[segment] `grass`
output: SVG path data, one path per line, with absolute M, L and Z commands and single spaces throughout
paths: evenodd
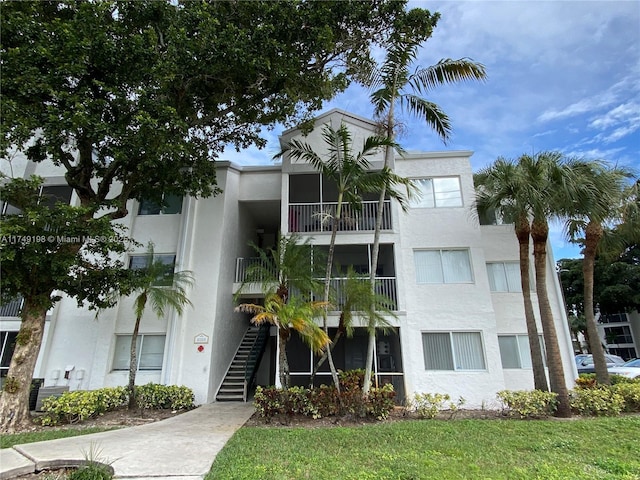
M 513 420 L 405 421 L 356 427 L 314 428 L 280 428 L 244 427 L 237 432 L 219 454 L 205 480 L 244 479 L 340 479 L 344 480 L 393 479 L 481 479 L 640 480 L 640 459 L 638 443 L 640 436 L 640 417 L 618 417 L 562 421 L 558 420 L 521 421 Z
M 15 445 L 24 444 L 70 437 L 102 432 L 115 429 L 112 427 L 90 427 L 88 428 L 80 428 L 76 429 L 72 428 L 64 429 L 49 430 L 11 434 L 3 434 L 0 438 L 0 448 L 9 448 Z

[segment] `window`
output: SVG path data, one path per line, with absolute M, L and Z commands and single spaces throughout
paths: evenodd
M 469 283 L 473 282 L 470 260 L 468 250 L 418 250 L 414 252 L 414 257 L 416 272 L 416 280 L 418 284 L 440 284 L 463 283 Z
M 67 185 L 56 185 L 54 186 L 43 186 L 40 193 L 41 199 L 41 203 L 46 205 L 50 208 L 54 207 L 56 203 L 70 204 L 73 189 Z
M 13 355 L 16 340 L 18 332 L 15 331 L 11 332 L 5 331 L 1 331 L 0 334 L 0 377 L 6 377 L 10 366 L 11 359 Z
M 633 344 L 633 337 L 629 326 L 623 325 L 625 326 L 609 327 L 605 327 L 604 330 L 605 338 L 608 344 Z
M 422 334 L 424 359 L 426 370 L 486 370 L 481 336 L 480 332 L 430 332 Z
M 493 292 L 522 292 L 520 272 L 520 265 L 516 262 L 494 262 L 490 263 L 487 263 L 487 271 L 489 279 L 490 289 Z
M 415 199 L 411 201 L 410 206 L 414 208 L 430 208 L 453 207 L 458 207 L 462 206 L 462 197 L 459 177 L 441 177 L 437 178 L 432 178 L 414 179 L 414 182 L 421 194 Z
M 599 323 L 628 323 L 627 313 L 616 313 L 614 314 L 602 314 L 599 319 Z
M 498 339 L 503 369 L 527 369 L 532 368 L 532 363 L 528 335 L 499 335 Z M 545 362 L 545 352 L 543 338 L 540 334 L 539 340 L 542 351 L 543 362 Z
M 52 208 L 58 203 L 69 204 L 71 200 L 73 189 L 67 185 L 51 185 L 49 186 L 41 186 L 39 194 L 40 198 L 40 203 Z M 6 202 L 2 202 L 0 209 L 2 215 L 15 215 L 20 214 L 22 210 Z
M 141 199 L 140 204 L 138 215 L 149 215 L 172 214 L 180 214 L 182 207 L 183 197 L 171 194 L 163 194 L 160 204 L 154 201 L 147 199 Z
M 161 370 L 163 361 L 165 340 L 166 335 L 160 335 L 140 334 L 137 338 L 136 348 L 137 356 L 137 370 Z M 116 335 L 116 341 L 113 368 L 114 371 L 129 370 L 131 351 L 131 345 L 132 335 Z
M 153 255 L 153 263 L 159 262 L 162 263 L 163 267 L 159 273 L 155 285 L 171 286 L 173 282 L 173 276 L 175 265 L 175 255 L 169 255 L 165 254 L 163 255 Z M 133 270 L 143 270 L 149 268 L 150 264 L 150 260 L 149 255 L 135 255 L 130 257 L 130 261 L 129 268 Z

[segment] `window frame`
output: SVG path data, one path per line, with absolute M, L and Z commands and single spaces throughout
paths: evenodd
M 520 270 L 520 263 L 517 261 L 487 261 L 486 266 L 487 274 L 491 293 L 522 293 L 522 288 Z M 504 282 L 507 286 L 507 290 L 499 290 L 492 288 L 496 283 L 494 278 L 492 282 L 492 276 L 493 271 L 489 267 L 489 265 L 501 265 Z M 516 266 L 517 274 L 517 284 L 512 286 L 509 281 L 509 276 L 506 269 L 506 264 Z M 533 289 L 533 284 L 530 280 L 530 288 Z M 511 288 L 515 286 L 515 289 Z
M 421 336 L 423 352 L 424 369 L 428 372 L 487 372 L 488 370 L 485 345 L 483 331 L 479 330 L 461 330 L 439 331 L 421 331 Z M 440 368 L 429 368 L 426 352 L 425 343 L 425 335 L 432 334 L 447 334 L 449 338 L 449 351 L 451 355 L 450 361 L 453 367 L 452 369 Z M 461 363 L 460 358 L 456 358 L 456 349 L 454 339 L 454 334 L 474 334 L 478 335 L 480 349 L 479 356 L 483 364 L 483 368 L 459 368 L 457 364 Z
M 411 179 L 420 192 L 420 196 L 413 198 L 409 203 L 410 208 L 438 209 L 443 208 L 459 208 L 464 207 L 464 201 L 462 187 L 461 177 L 456 175 L 449 176 L 419 177 Z M 453 180 L 457 181 L 457 190 L 458 195 L 454 200 L 459 200 L 459 204 L 453 205 L 444 205 L 439 203 L 446 203 L 447 199 L 438 199 L 438 195 L 445 193 L 449 193 L 454 191 L 447 192 L 437 191 L 436 184 L 439 179 L 444 181 Z M 422 182 L 430 181 L 431 186 L 430 190 L 425 189 Z
M 163 193 L 159 204 L 152 200 L 143 198 L 138 201 L 138 216 L 174 215 L 181 215 L 184 199 L 184 195 L 167 194 Z M 165 202 L 165 199 L 170 197 L 176 199 L 180 198 L 179 211 L 166 211 L 174 204 L 171 202 Z M 146 211 L 153 210 L 148 213 L 142 212 L 146 205 Z
M 498 334 L 498 341 L 501 360 L 501 365 L 503 370 L 532 370 L 533 368 L 530 350 L 529 339 L 528 334 L 516 333 L 506 333 L 502 334 Z M 504 337 L 515 338 L 516 346 L 518 350 L 518 367 L 505 367 L 503 358 L 504 358 L 502 346 L 500 343 L 500 338 L 506 338 Z M 546 369 L 546 353 L 543 335 L 539 333 L 538 338 L 541 348 L 543 365 Z M 520 340 L 522 338 L 526 339 L 526 358 L 529 362 L 523 362 L 523 349 Z M 528 363 L 528 365 L 524 364 Z
M 161 254 L 153 253 L 152 263 L 155 263 L 158 259 L 165 258 L 172 258 L 172 263 L 163 262 L 167 267 L 171 266 L 170 273 L 168 267 L 166 273 L 162 277 L 158 277 L 156 281 L 152 284 L 155 286 L 171 286 L 173 283 L 173 277 L 175 272 L 177 257 L 175 253 L 169 253 Z M 149 256 L 149 254 L 141 253 L 139 254 L 131 254 L 129 257 L 129 264 L 128 268 L 134 270 L 144 270 L 146 266 L 146 260 Z M 142 258 L 145 259 L 145 267 L 133 267 L 134 259 Z
M 166 348 L 166 333 L 139 333 L 137 337 L 137 359 L 136 372 L 155 372 L 162 371 L 164 367 L 164 360 Z M 132 334 L 116 334 L 114 344 L 114 352 L 112 360 L 111 372 L 116 372 L 129 371 L 130 349 Z M 164 339 L 162 346 L 162 354 L 159 367 L 157 368 L 141 368 L 141 364 L 143 355 L 143 350 L 145 345 L 144 340 L 145 337 L 163 337 Z M 116 356 L 118 351 L 118 345 L 119 339 L 125 339 L 128 355 L 126 359 L 126 367 L 118 368 L 116 364 L 117 360 Z
M 469 248 L 422 248 L 418 249 L 414 249 L 414 263 L 416 284 L 421 285 L 468 285 L 475 284 L 475 278 L 471 253 Z M 444 268 L 443 257 L 443 252 L 466 252 L 466 259 L 468 263 L 469 271 L 469 280 L 459 281 L 447 281 Z M 439 252 L 440 268 L 442 282 L 422 281 L 419 274 L 420 270 L 417 261 L 417 255 L 423 252 Z

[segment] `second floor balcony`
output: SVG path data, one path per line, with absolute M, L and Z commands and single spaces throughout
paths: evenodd
M 398 298 L 396 277 L 388 276 L 376 276 L 376 293 L 385 297 L 387 306 L 390 310 L 398 310 Z M 348 279 L 346 276 L 335 276 L 331 278 L 331 284 L 332 300 L 335 310 L 341 309 L 344 304 L 346 299 L 345 286 Z M 263 261 L 258 257 L 236 258 L 236 267 L 234 293 L 246 279 L 247 270 L 252 266 Z M 246 290 L 248 294 L 257 295 L 262 291 L 262 284 L 252 284 Z M 358 281 L 368 282 L 369 278 L 364 277 Z
M 337 202 L 319 202 L 315 203 L 289 203 L 288 222 L 289 232 L 311 233 L 320 232 L 331 232 L 332 230 L 337 206 Z M 362 207 L 359 211 L 346 204 L 342 205 L 341 217 L 338 223 L 338 230 L 356 232 L 362 231 L 371 232 L 375 230 L 378 208 L 378 201 L 362 201 Z M 391 230 L 392 226 L 391 217 L 391 201 L 386 199 L 384 203 L 381 230 Z

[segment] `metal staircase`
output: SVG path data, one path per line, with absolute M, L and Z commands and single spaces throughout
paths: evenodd
M 250 326 L 247 330 L 240 344 L 228 369 L 224 379 L 216 395 L 216 401 L 247 401 L 253 381 L 263 353 L 264 353 L 269 335 L 269 325 L 261 325 L 260 327 Z

